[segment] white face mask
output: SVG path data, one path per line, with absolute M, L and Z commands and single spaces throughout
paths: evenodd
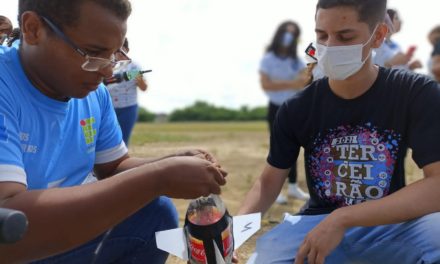
M 331 79 L 336 80 L 344 80 L 356 73 L 360 70 L 366 61 L 371 55 L 371 50 L 365 60 L 362 60 L 362 56 L 363 48 L 370 42 L 376 31 L 377 27 L 376 26 L 369 40 L 364 44 L 360 44 L 345 46 L 332 46 L 330 47 L 323 45 L 317 43 L 317 54 L 318 66 L 323 73 Z
M 291 45 L 294 40 L 294 38 L 293 34 L 289 32 L 285 32 L 282 39 L 282 46 L 285 47 L 289 47 Z

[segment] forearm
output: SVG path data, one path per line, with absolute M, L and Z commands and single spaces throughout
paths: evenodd
M 280 192 L 288 173 L 288 170 L 281 170 L 272 168 L 267 165 L 263 172 L 261 177 L 257 180 L 251 189 L 248 193 L 243 203 L 238 212 L 239 215 L 260 212 L 264 214 L 270 207 L 273 203 Z
M 388 196 L 378 200 L 371 201 L 356 205 L 341 208 L 334 211 L 332 215 L 336 216 L 343 221 L 346 227 L 363 226 L 373 226 L 398 223 L 403 222 L 423 216 L 427 214 L 440 211 L 440 193 L 438 190 L 440 186 L 440 177 L 434 176 L 419 181 L 408 186 Z
M 3 202 L 2 206 L 23 211 L 27 215 L 29 222 L 29 229 L 23 240 L 13 245 L 0 246 L 0 263 L 25 262 L 32 259 L 46 257 L 73 248 L 90 240 L 117 224 L 155 198 L 160 194 L 160 187 L 156 180 L 161 174 L 160 168 L 155 165 L 146 165 L 139 168 L 128 171 L 116 176 L 91 184 L 67 188 L 59 188 L 44 190 L 22 192 Z
M 115 170 L 116 173 L 119 173 L 123 171 L 141 166 L 145 164 L 156 162 L 173 157 L 184 156 L 196 156 L 202 159 L 215 163 L 218 161 L 209 153 L 203 150 L 199 149 L 191 149 L 189 150 L 182 150 L 172 154 L 157 158 L 144 158 L 130 157 L 123 160 L 119 163 Z
M 304 85 L 300 80 L 291 80 L 287 81 L 266 81 L 266 82 L 262 84 L 264 90 L 269 91 L 273 91 L 292 90 L 301 89 L 305 86 Z
M 115 174 L 120 173 L 127 170 L 141 166 L 147 164 L 153 163 L 167 158 L 174 157 L 175 155 L 176 154 L 171 154 L 169 155 L 157 158 L 146 158 L 130 157 L 122 161 L 116 169 Z

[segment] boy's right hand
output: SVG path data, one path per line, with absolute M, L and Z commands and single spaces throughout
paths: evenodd
M 207 196 L 212 193 L 215 194 L 220 194 L 221 191 L 220 186 L 225 185 L 227 172 L 214 163 L 195 156 L 180 156 L 176 157 L 172 157 L 156 162 L 159 167 L 160 175 L 157 180 L 159 183 L 161 194 L 174 198 L 193 199 L 202 196 Z

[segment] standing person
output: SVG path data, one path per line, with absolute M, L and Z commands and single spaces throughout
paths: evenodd
M 433 47 L 433 52 L 432 50 L 431 56 L 428 62 L 428 68 L 430 76 L 431 76 L 438 82 L 440 82 L 440 25 L 438 25 L 431 30 L 428 36 L 429 41 Z
M 298 216 L 285 216 L 284 221 L 259 239 L 249 263 L 291 263 L 302 264 L 307 259 L 307 263 L 376 263 L 389 264 L 440 263 L 440 141 L 439 137 L 440 131 L 440 86 L 427 77 L 407 71 L 383 68 L 372 64 L 371 51 L 381 45 L 388 30 L 383 21 L 387 0 L 318 0 L 315 19 L 318 65 L 327 76 L 314 82 L 304 90 L 281 106 L 274 124 L 267 164 L 260 177 L 247 195 L 238 214 L 265 212 L 275 200 L 301 147 L 305 148 L 307 181 L 311 198 Z M 408 148 L 412 148 L 412 156 L 417 165 L 423 169 L 424 178 L 404 187 L 404 158 Z
M 414 70 L 422 67 L 421 61 L 417 60 L 413 60 L 413 56 L 416 48 L 416 46 L 412 46 L 405 52 L 403 52 L 401 47 L 396 41 L 392 40 L 392 36 L 397 33 L 401 31 L 402 21 L 398 12 L 394 9 L 387 9 L 387 15 L 391 21 L 391 25 L 385 40 L 379 49 L 382 50 L 387 50 L 386 54 L 391 54 L 391 57 L 387 56 L 386 60 L 382 63 L 384 64 L 378 63 L 378 65 L 386 67 L 402 68 L 403 69 Z
M 113 106 L 115 110 L 119 124 L 121 128 L 124 142 L 128 146 L 131 133 L 137 120 L 138 114 L 137 91 L 137 87 L 142 91 L 147 91 L 147 84 L 142 75 L 138 75 L 135 79 L 106 85 L 112 98 Z M 133 62 L 125 65 L 114 71 L 114 74 L 124 73 L 122 72 L 141 70 L 139 66 Z M 129 53 L 129 44 L 127 38 L 126 38 L 122 47 L 123 53 L 117 52 L 115 56 L 117 61 L 126 60 L 125 54 Z
M 8 38 L 8 37 L 12 31 L 13 28 L 12 23 L 7 17 L 0 15 L 0 45 L 3 45 L 4 43 Z
M 1 207 L 23 211 L 27 215 L 29 222 L 28 232 L 19 243 L 0 246 L 0 263 L 27 263 L 38 259 L 37 263 L 164 263 L 168 254 L 157 249 L 154 236 L 156 231 L 177 227 L 177 212 L 168 196 L 176 198 L 194 198 L 220 192 L 220 185 L 225 184 L 225 173 L 209 153 L 198 150 L 191 150 L 156 159 L 142 159 L 129 156 L 112 106 L 110 95 L 101 82 L 112 75 L 112 66 L 117 67 L 121 62 L 115 61 L 114 55 L 121 47 L 124 41 L 131 7 L 129 0 L 85 0 L 81 1 L 61 0 L 19 0 L 19 22 L 22 32 L 22 39 L 19 49 L 0 47 L 0 200 Z M 88 175 L 93 170 L 99 181 L 90 182 Z
M 268 114 L 268 121 L 270 134 L 272 134 L 272 129 L 276 114 L 281 104 L 289 98 L 296 94 L 299 90 L 303 89 L 312 76 L 306 73 L 304 62 L 297 56 L 297 41 L 301 33 L 299 25 L 292 21 L 284 21 L 277 29 L 271 43 L 267 49 L 260 65 L 260 81 L 262 87 L 269 99 Z M 289 175 L 288 195 L 299 199 L 306 200 L 309 198 L 308 194 L 301 190 L 297 183 L 297 167 L 295 162 L 291 168 Z M 281 192 L 277 199 L 277 203 L 286 203 L 287 199 Z

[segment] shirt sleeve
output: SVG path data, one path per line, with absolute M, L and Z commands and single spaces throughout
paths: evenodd
M 273 129 L 270 138 L 270 149 L 267 161 L 271 166 L 281 169 L 287 169 L 293 166 L 297 159 L 300 149 L 300 145 L 294 134 L 293 128 L 290 124 L 294 122 L 290 117 L 288 108 L 290 101 L 288 101 L 281 106 L 278 111 L 276 117 L 274 121 Z
M 26 175 L 22 158 L 23 154 L 21 149 L 19 124 L 18 123 L 19 118 L 13 104 L 14 99 L 7 96 L 6 84 L 0 79 L 0 90 L 4 91 L 0 95 L 0 182 L 18 182 L 27 185 Z
M 117 120 L 116 116 L 111 100 L 109 93 L 104 86 L 100 86 L 100 94 L 101 118 L 101 122 L 99 132 L 97 139 L 96 152 L 96 156 L 95 163 L 100 164 L 107 163 L 115 160 L 125 155 L 128 151 L 126 146 L 122 139 L 122 134 L 121 129 Z
M 429 164 L 440 160 L 440 119 L 438 115 L 440 112 L 440 88 L 439 84 L 433 81 L 425 81 L 425 84 L 421 84 L 417 82 L 420 87 L 416 93 L 412 95 L 413 100 L 410 106 L 409 113 L 410 121 L 408 125 L 409 134 L 409 146 L 412 150 L 412 156 L 417 165 L 421 168 Z
M 265 54 L 265 55 L 262 59 L 260 63 L 260 69 L 259 67 L 260 72 L 267 74 L 269 74 L 271 66 L 270 65 L 270 61 L 269 54 Z

